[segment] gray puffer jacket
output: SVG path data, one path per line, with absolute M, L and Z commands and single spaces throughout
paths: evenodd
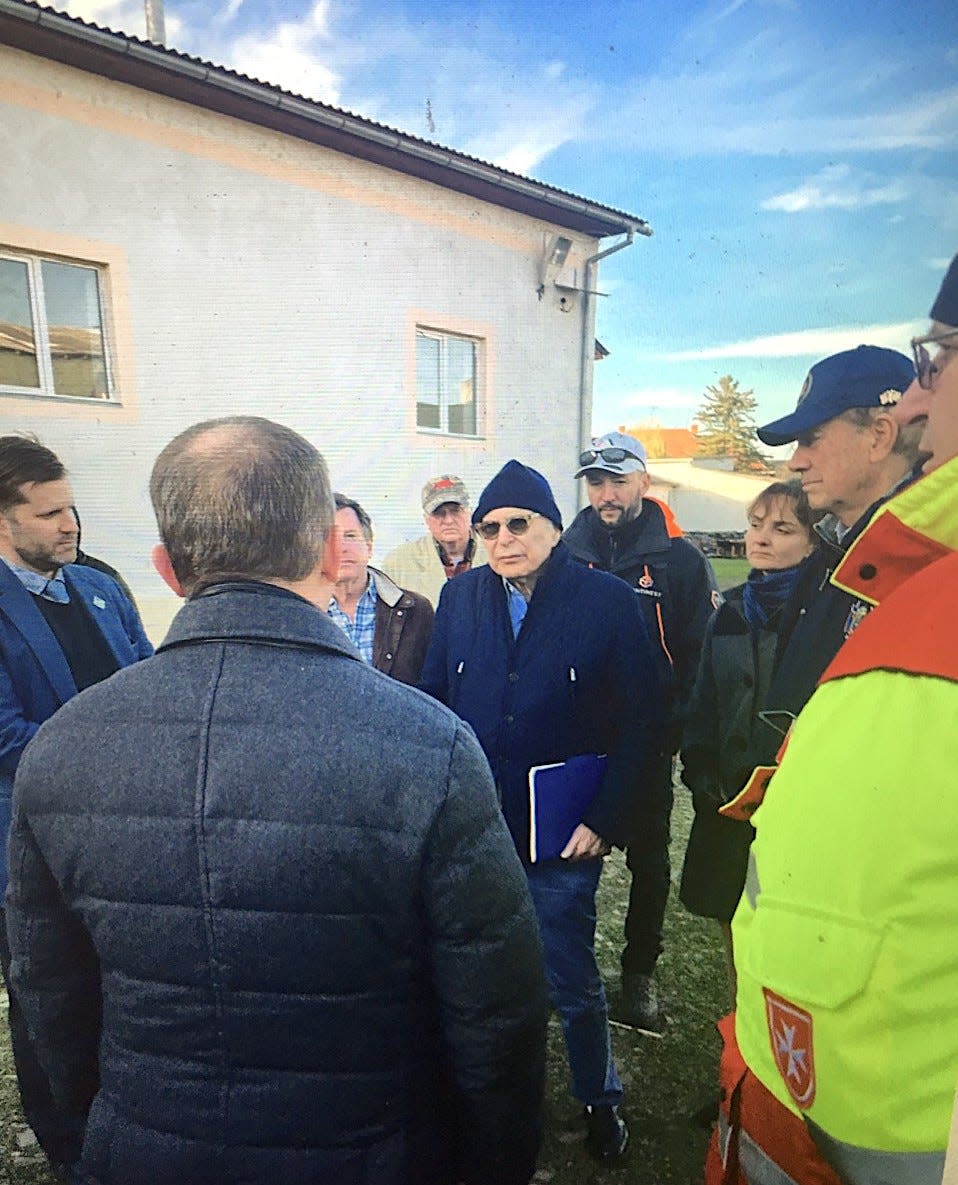
M 22 760 L 16 787 L 8 916 L 16 989 L 56 1096 L 86 1125 L 80 1173 L 104 1185 L 434 1185 L 526 1182 L 535 1168 L 543 1082 L 546 999 L 536 923 L 523 872 L 501 817 L 487 764 L 471 733 L 444 707 L 366 666 L 338 628 L 305 600 L 270 585 L 220 584 L 184 605 L 157 656 L 75 697 L 40 730 Z

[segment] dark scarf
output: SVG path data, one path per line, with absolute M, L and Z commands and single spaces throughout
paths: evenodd
M 751 630 L 755 632 L 767 626 L 776 615 L 789 596 L 796 582 L 801 564 L 781 570 L 762 571 L 754 569 L 750 572 L 743 589 L 743 604 L 746 620 Z

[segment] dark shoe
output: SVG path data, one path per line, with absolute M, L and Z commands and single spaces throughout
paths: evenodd
M 622 976 L 621 1001 L 616 1016 L 619 1021 L 646 1035 L 657 1038 L 663 1038 L 667 1029 L 667 1019 L 660 1004 L 656 987 L 651 975 L 635 973 L 629 973 Z
M 611 1161 L 620 1158 L 625 1152 L 629 1138 L 629 1128 L 617 1105 L 601 1105 L 585 1106 L 585 1114 L 587 1126 L 587 1147 L 592 1155 L 601 1161 Z

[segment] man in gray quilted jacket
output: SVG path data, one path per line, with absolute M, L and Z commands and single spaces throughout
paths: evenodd
M 14 982 L 57 1100 L 79 1118 L 75 1171 L 104 1185 L 230 1185 L 526 1183 L 534 1171 L 543 1085 L 546 1000 L 535 915 L 484 757 L 472 734 L 449 710 L 369 667 L 325 612 L 340 558 L 326 465 L 311 444 L 287 428 L 252 416 L 196 424 L 167 445 L 153 469 L 151 491 L 162 541 L 153 557 L 163 578 L 186 599 L 156 657 L 75 697 L 41 728 L 21 762 L 15 790 L 9 917 Z

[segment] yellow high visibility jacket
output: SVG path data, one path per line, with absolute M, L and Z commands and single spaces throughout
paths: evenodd
M 738 981 L 736 1036 L 747 1065 L 780 1101 L 805 1117 L 828 1160 L 850 1182 L 940 1183 L 958 1069 L 958 458 L 916 482 L 882 507 L 834 575 L 833 581 L 878 605 L 843 646 L 793 728 L 782 762 L 753 821 L 757 831 L 748 882 L 733 923 Z

